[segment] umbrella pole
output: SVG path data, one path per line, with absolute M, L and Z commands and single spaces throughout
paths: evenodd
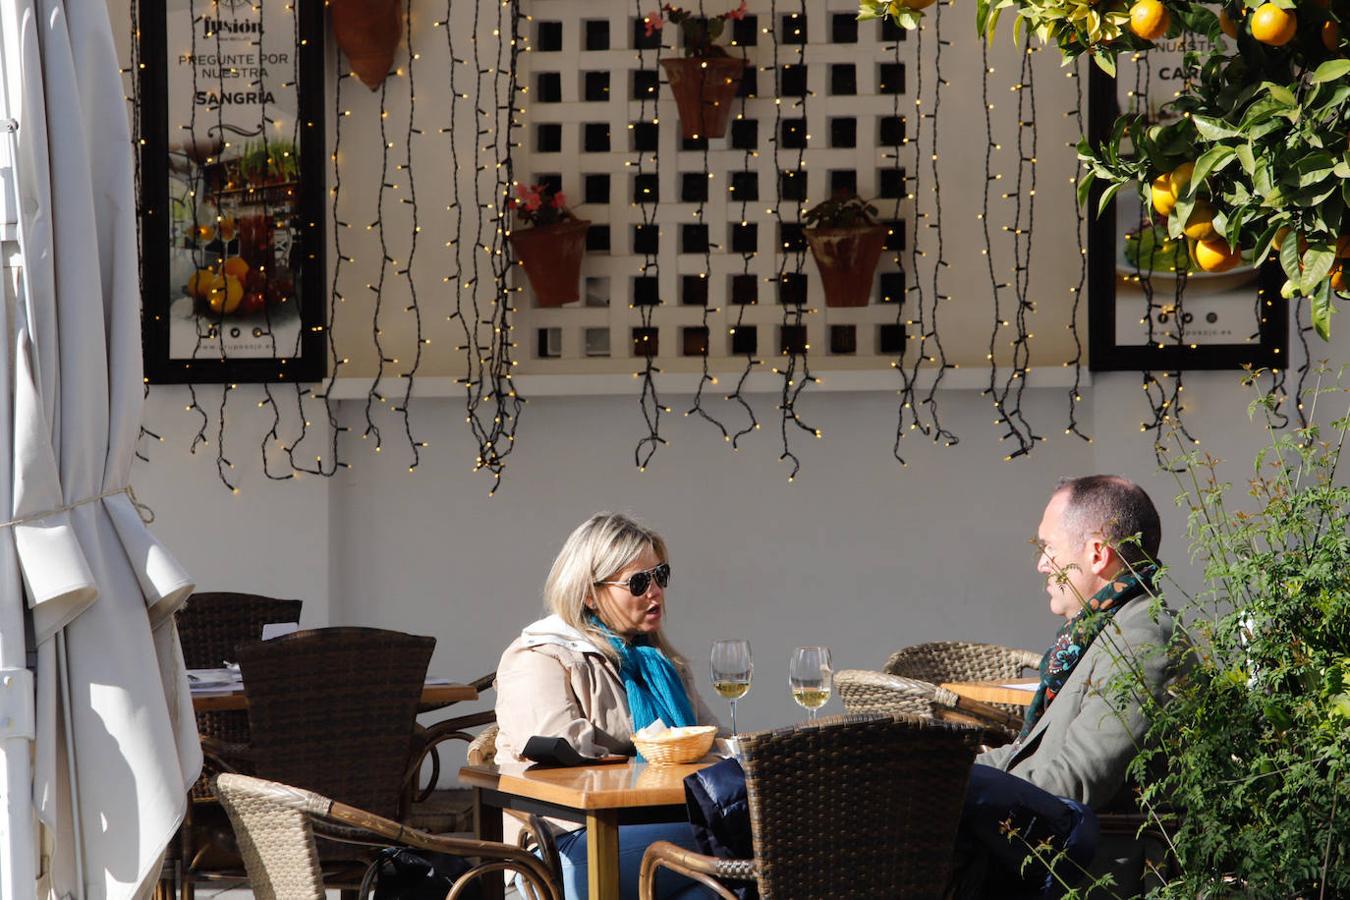
M 62 629 L 56 634 L 57 660 L 64 720 L 66 753 L 70 793 L 70 805 L 73 823 L 75 865 L 77 876 L 74 880 L 75 890 L 75 900 L 85 900 L 85 870 L 82 851 L 83 835 L 80 813 L 81 808 L 75 761 L 75 745 L 69 684 L 69 666 L 65 633 Z

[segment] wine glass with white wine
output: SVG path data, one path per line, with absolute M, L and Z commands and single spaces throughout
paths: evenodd
M 737 734 L 736 717 L 737 701 L 746 695 L 750 689 L 753 667 L 749 640 L 739 639 L 715 640 L 711 653 L 711 674 L 713 685 L 717 693 L 729 701 L 731 712 L 731 733 L 734 738 Z
M 830 652 L 827 647 L 820 646 L 796 647 L 790 660 L 789 683 L 795 702 L 809 711 L 811 721 L 815 720 L 819 709 L 829 700 L 832 688 L 832 672 Z

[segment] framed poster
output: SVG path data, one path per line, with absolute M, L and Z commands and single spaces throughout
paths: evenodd
M 1140 202 L 1136 184 L 1125 184 L 1099 217 L 1095 214 L 1104 186 L 1096 182 L 1088 202 L 1089 351 L 1092 371 L 1229 369 L 1248 365 L 1284 368 L 1287 364 L 1288 304 L 1278 293 L 1284 277 L 1277 262 L 1240 265 L 1226 272 L 1205 272 L 1190 262 L 1186 238 L 1169 239 L 1165 218 Z M 1185 79 L 1183 39 L 1171 39 L 1145 54 L 1120 54 L 1116 79 L 1089 64 L 1088 138 L 1095 146 L 1108 137 L 1120 110 L 1146 112 L 1150 124 L 1163 121 L 1168 113 L 1160 108 L 1181 90 Z M 1195 49 L 1206 39 L 1191 37 Z
M 322 0 L 139 0 L 141 51 L 143 336 L 146 376 L 151 383 L 317 381 L 326 375 L 323 77 Z

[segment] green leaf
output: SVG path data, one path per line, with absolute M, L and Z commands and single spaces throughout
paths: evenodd
M 1095 174 L 1090 171 L 1080 175 L 1076 189 L 1076 198 L 1078 206 L 1082 207 L 1086 206 L 1090 193 L 1091 187 L 1095 179 Z
M 1332 301 L 1329 281 L 1323 280 L 1311 298 L 1311 318 L 1315 331 L 1324 341 L 1329 340 L 1330 334 L 1330 320 L 1335 311 Z
M 1286 238 L 1280 251 L 1279 257 L 1281 266 L 1288 279 L 1296 285 L 1301 276 L 1298 240 L 1294 234 L 1290 233 Z
M 1098 204 L 1097 214 L 1100 216 L 1118 191 L 1124 186 L 1124 182 L 1118 182 L 1109 186 L 1103 193 Z
M 1335 255 L 1331 246 L 1325 243 L 1320 242 L 1309 245 L 1302 257 L 1302 272 L 1299 279 L 1299 285 L 1302 292 L 1306 295 L 1311 295 L 1319 284 L 1325 282 L 1335 260 Z
M 1239 137 L 1243 134 L 1220 119 L 1199 115 L 1193 115 L 1190 119 L 1194 124 L 1201 137 L 1210 141 L 1215 141 L 1226 138 Z
M 1287 169 L 1287 175 L 1281 180 L 1287 184 L 1293 184 L 1301 188 L 1316 184 L 1332 174 L 1336 162 L 1330 153 L 1323 151 L 1316 151 L 1301 158 Z
M 1329 60 L 1321 64 L 1314 72 L 1310 80 L 1311 84 L 1319 84 L 1338 80 L 1350 73 L 1350 59 L 1341 58 Z
M 1282 85 L 1271 82 L 1264 82 L 1262 86 L 1272 98 L 1279 102 L 1283 107 L 1295 107 L 1299 104 L 1294 94 L 1289 88 Z
M 1116 66 L 1114 56 L 1105 52 L 1098 51 L 1093 54 L 1092 57 L 1097 66 L 1108 75 L 1114 78 L 1116 75 Z
M 1210 174 L 1221 170 L 1229 164 L 1235 157 L 1235 148 L 1227 145 L 1217 145 L 1206 151 L 1197 159 L 1191 179 L 1186 188 L 1181 199 L 1193 199 L 1199 189 Z
M 1249 177 L 1253 176 L 1256 170 L 1255 156 L 1253 147 L 1251 143 L 1235 146 L 1234 151 L 1244 171 Z

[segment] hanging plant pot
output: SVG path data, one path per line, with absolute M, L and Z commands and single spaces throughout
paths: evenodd
M 676 57 L 660 59 L 676 101 L 683 139 L 724 137 L 732 109 L 732 101 L 738 91 L 746 64 L 744 59 L 729 57 L 707 57 L 685 58 Z
M 333 35 L 338 45 L 346 55 L 352 71 L 372 92 L 380 87 L 392 66 L 402 32 L 401 0 L 330 0 Z
M 525 272 L 540 307 L 556 307 L 579 300 L 580 267 L 585 248 L 585 240 L 590 221 L 572 219 L 554 224 L 512 231 L 509 236 L 513 249 Z
M 867 305 L 876 268 L 885 243 L 887 226 L 878 224 L 860 227 L 804 229 L 804 233 L 817 264 L 823 284 L 827 307 L 854 307 Z

